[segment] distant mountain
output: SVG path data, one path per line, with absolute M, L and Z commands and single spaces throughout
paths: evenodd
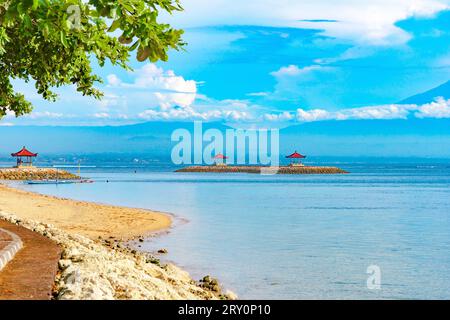
M 403 100 L 398 103 L 401 104 L 415 104 L 419 105 L 428 103 L 433 101 L 437 97 L 442 97 L 446 99 L 450 99 L 450 81 L 447 82 L 437 87 L 422 93 L 413 96 Z
M 305 123 L 280 130 L 280 152 L 282 156 L 291 153 L 296 150 L 307 155 L 309 160 L 326 156 L 341 157 L 439 157 L 450 158 L 450 119 L 410 119 L 406 120 L 377 120 L 325 121 Z M 0 159 L 10 159 L 10 152 L 16 152 L 25 145 L 32 151 L 40 153 L 40 157 L 65 155 L 84 156 L 102 155 L 106 161 L 111 157 L 133 159 L 145 155 L 153 159 L 170 159 L 171 150 L 175 143 L 170 141 L 172 132 L 177 129 L 185 129 L 192 133 L 194 124 L 187 122 L 150 122 L 140 124 L 121 126 L 91 127 L 44 127 L 34 126 L 0 127 Z M 203 130 L 213 128 L 223 132 L 230 127 L 220 123 L 204 123 Z
M 336 120 L 324 121 L 310 122 L 288 127 L 281 131 L 281 136 L 287 136 L 318 135 L 344 137 L 359 136 L 365 137 L 376 136 L 422 136 L 426 137 L 433 136 L 450 136 L 450 119 L 439 119 L 427 118 L 423 119 L 413 118 L 407 119 L 377 120 L 357 120 L 335 121 Z
M 177 129 L 185 129 L 193 132 L 193 124 L 189 122 L 155 122 L 121 126 L 22 126 L 0 127 L 0 157 L 7 157 L 11 152 L 15 152 L 24 146 L 42 154 L 79 154 L 120 153 L 166 155 L 170 154 L 172 132 Z M 228 127 L 220 123 L 205 123 L 202 129 L 216 128 L 223 131 Z
M 358 157 L 416 157 L 420 158 L 435 157 L 450 157 L 450 119 L 416 119 L 412 118 L 407 120 L 363 120 L 329 121 L 314 122 L 301 124 L 283 129 L 280 134 L 280 148 L 282 155 L 295 149 L 309 156 Z

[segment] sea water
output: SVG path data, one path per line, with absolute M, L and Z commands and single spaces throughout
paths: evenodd
M 171 261 L 190 272 L 196 280 L 208 274 L 219 279 L 224 287 L 237 293 L 240 298 L 269 299 L 450 299 L 450 163 L 421 165 L 407 164 L 344 164 L 340 166 L 352 173 L 345 175 L 290 175 L 266 176 L 255 174 L 174 173 L 171 167 L 141 167 L 121 165 L 83 169 L 83 174 L 95 180 L 94 184 L 54 185 L 20 185 L 20 187 L 40 193 L 117 205 L 146 208 L 174 214 L 174 226 L 168 233 L 144 242 L 142 249 L 154 252 L 161 248 L 167 248 L 169 253 L 160 257 L 166 261 Z

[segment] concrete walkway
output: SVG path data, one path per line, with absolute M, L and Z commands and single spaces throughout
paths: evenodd
M 16 254 L 23 246 L 21 239 L 15 234 L 7 230 L 0 228 L 0 271 L 6 266 L 8 262 L 12 260 Z
M 19 300 L 46 300 L 51 299 L 51 294 L 55 276 L 58 269 L 57 265 L 61 254 L 61 248 L 47 238 L 22 227 L 17 226 L 0 220 L 0 230 L 3 230 L 0 236 L 0 240 L 3 239 L 3 245 L 10 243 L 14 235 L 21 239 L 23 246 L 0 272 L 0 300 L 6 300 L 10 299 Z

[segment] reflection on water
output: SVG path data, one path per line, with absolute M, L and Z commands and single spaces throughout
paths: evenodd
M 140 207 L 174 213 L 179 217 L 188 219 L 189 223 L 180 223 L 168 234 L 145 243 L 146 249 L 152 251 L 163 247 L 169 249 L 168 259 L 189 270 L 196 279 L 208 273 L 218 277 L 225 286 L 244 298 L 331 298 L 414 298 L 435 299 L 450 298 L 450 167 L 443 165 L 361 165 L 344 167 L 353 174 L 330 176 L 265 176 L 246 174 L 180 174 L 139 169 L 136 173 L 131 168 L 86 168 L 84 173 L 98 182 L 86 185 L 34 186 L 21 186 L 30 190 L 48 194 L 113 204 Z M 381 271 L 381 290 L 367 290 L 367 268 L 372 265 L 379 266 Z

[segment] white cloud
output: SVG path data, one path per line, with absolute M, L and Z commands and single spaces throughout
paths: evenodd
M 324 74 L 327 74 L 327 79 L 329 79 L 328 74 L 336 71 L 338 69 L 328 66 L 314 65 L 302 67 L 295 65 L 288 65 L 270 73 L 276 80 L 275 91 L 270 95 L 270 99 L 279 100 L 281 101 L 286 100 L 298 101 L 299 98 L 302 98 L 302 93 L 305 89 L 305 85 L 311 86 L 312 83 L 319 81 Z
M 117 95 L 109 93 L 105 93 L 101 100 L 98 101 L 98 104 L 101 110 L 107 110 L 111 108 L 112 107 L 116 107 L 120 104 L 121 100 L 123 103 L 126 103 L 126 99 L 125 97 L 121 97 Z
M 331 119 L 332 117 L 329 111 L 318 109 L 310 110 L 306 111 L 302 109 L 298 109 L 296 117 L 298 121 L 303 122 L 310 122 Z
M 102 113 L 96 113 L 93 115 L 95 119 L 96 118 L 105 119 L 110 118 L 110 114 L 104 112 Z
M 295 119 L 300 122 L 311 122 L 329 120 L 365 120 L 398 119 L 406 119 L 412 110 L 416 110 L 420 107 L 413 105 L 384 105 L 380 106 L 374 106 L 358 108 L 346 109 L 335 111 L 330 111 L 322 109 L 318 109 L 306 110 L 299 108 L 295 114 L 289 112 L 285 112 L 278 114 L 271 114 L 265 115 L 265 119 L 269 121 L 283 121 Z
M 135 77 L 134 82 L 130 83 L 123 82 L 117 75 L 111 74 L 107 77 L 109 87 L 119 89 L 126 89 L 128 93 L 130 89 L 142 92 L 147 93 L 147 101 L 140 101 L 140 103 L 146 103 L 147 105 L 156 104 L 164 110 L 166 110 L 174 106 L 187 107 L 191 106 L 195 102 L 197 91 L 197 83 L 193 80 L 186 80 L 182 77 L 177 75 L 171 70 L 165 71 L 154 64 L 150 63 L 135 71 L 134 75 Z
M 431 65 L 432 67 L 441 68 L 446 68 L 450 67 L 450 54 L 448 53 L 441 56 L 440 56 L 433 61 L 432 61 Z
M 294 77 L 307 74 L 315 71 L 327 69 L 329 68 L 321 66 L 320 65 L 316 65 L 308 66 L 301 68 L 295 65 L 288 65 L 290 66 L 282 67 L 278 70 L 271 73 L 271 75 L 277 78 L 286 77 Z
M 185 9 L 184 13 L 178 13 L 171 17 L 167 17 L 169 21 L 181 27 L 193 27 L 217 25 L 254 25 L 284 27 L 294 27 L 324 30 L 325 35 L 336 38 L 364 44 L 368 43 L 376 45 L 397 44 L 405 43 L 410 37 L 408 33 L 395 25 L 399 21 L 413 17 L 424 17 L 431 16 L 449 7 L 449 0 L 372 0 L 368 3 L 360 0 L 325 0 L 305 1 L 283 0 L 250 0 L 235 2 L 231 5 L 228 0 L 190 0 L 183 3 Z
M 271 92 L 255 92 L 247 94 L 247 96 L 256 97 L 265 97 L 271 94 L 269 93 Z
M 27 117 L 31 119 L 39 119 L 43 118 L 48 119 L 56 119 L 66 117 L 70 115 L 65 115 L 61 113 L 52 112 L 46 111 L 42 111 L 44 112 L 34 112 L 23 117 Z
M 444 98 L 440 97 L 433 102 L 420 106 L 415 114 L 416 118 L 450 118 L 450 100 L 445 100 Z
M 235 121 L 237 122 L 254 120 L 257 116 L 257 112 L 260 107 L 255 105 L 250 105 L 249 100 L 240 100 L 234 99 L 216 100 L 202 95 L 198 95 L 198 99 L 190 106 L 185 107 L 159 108 L 149 108 L 138 114 L 136 118 L 143 120 L 182 120 L 223 121 Z
M 406 119 L 412 110 L 419 108 L 415 105 L 383 105 L 379 106 L 373 106 L 340 110 L 338 111 L 329 111 L 321 109 L 309 110 L 297 109 L 297 120 L 301 122 L 308 122 L 326 120 L 361 120 L 402 119 Z
M 350 48 L 346 50 L 341 54 L 336 57 L 324 58 L 316 59 L 314 62 L 321 65 L 334 63 L 342 61 L 353 60 L 363 58 L 372 55 L 375 50 L 373 47 L 361 46 L 356 46 Z
M 117 86 L 121 84 L 121 80 L 114 74 L 111 74 L 107 76 L 107 80 L 109 85 L 112 86 Z
M 297 109 L 295 113 L 287 112 L 266 114 L 262 117 L 268 121 L 288 121 L 294 119 L 299 122 L 311 122 L 329 120 L 379 120 L 406 119 L 410 117 L 423 118 L 435 118 L 439 119 L 446 118 L 450 118 L 450 101 L 440 97 L 433 102 L 421 105 L 410 104 L 408 105 L 400 105 L 396 104 L 344 109 L 333 111 L 322 109 L 318 109 L 306 110 L 301 108 Z
M 286 111 L 278 114 L 272 113 L 263 115 L 264 120 L 266 120 L 272 122 L 281 122 L 293 120 L 294 116 L 292 113 Z
M 219 104 L 227 106 L 229 108 L 240 109 L 244 109 L 248 108 L 249 104 L 249 101 L 245 100 L 231 99 L 226 99 L 219 102 L 221 103 Z
M 228 110 L 220 110 L 220 109 L 205 111 L 198 111 L 190 107 L 186 107 L 188 108 L 171 109 L 167 111 L 159 111 L 150 109 L 143 112 L 138 115 L 139 118 L 145 120 L 192 120 L 213 121 L 217 120 L 234 121 L 241 121 L 248 120 L 252 118 L 248 113 L 244 111 Z
M 172 70 L 165 70 L 153 64 L 146 64 L 141 68 L 129 74 L 126 81 L 115 74 L 108 74 L 106 87 L 102 88 L 104 95 L 100 101 L 90 98 L 81 98 L 74 103 L 74 97 L 78 97 L 75 87 L 69 87 L 59 94 L 66 104 L 64 106 L 66 113 L 57 112 L 61 106 L 38 102 L 35 111 L 29 115 L 16 119 L 14 114 L 10 112 L 4 117 L 10 122 L 16 124 L 55 124 L 66 125 L 71 124 L 86 125 L 141 122 L 145 120 L 178 120 L 231 121 L 236 122 L 257 119 L 260 106 L 251 105 L 249 100 L 229 99 L 217 100 L 197 92 L 197 82 L 175 74 Z
M 349 109 L 339 112 L 337 116 L 339 120 L 354 119 L 406 119 L 409 114 L 409 111 L 416 108 L 416 106 L 410 105 L 383 105 L 379 106 L 374 106 L 359 108 Z

